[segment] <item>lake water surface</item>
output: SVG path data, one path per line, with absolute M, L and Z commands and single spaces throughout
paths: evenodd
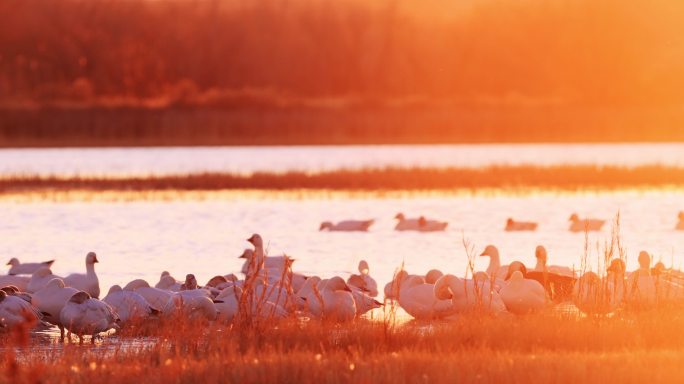
M 629 268 L 635 268 L 637 251 L 646 249 L 659 259 L 679 267 L 684 261 L 684 231 L 674 231 L 677 211 L 684 209 L 684 191 L 625 192 L 574 194 L 542 193 L 527 195 L 409 195 L 403 198 L 329 198 L 315 195 L 305 198 L 262 197 L 233 193 L 197 200 L 144 200 L 129 202 L 64 202 L 42 201 L 32 202 L 0 201 L 2 239 L 0 252 L 8 261 L 12 256 L 27 261 L 57 259 L 52 271 L 59 275 L 84 270 L 83 262 L 87 251 L 97 251 L 100 263 L 96 266 L 104 293 L 113 284 L 124 284 L 135 278 L 143 278 L 155 284 L 164 269 L 181 279 L 188 273 L 194 273 L 202 284 L 214 275 L 240 271 L 241 261 L 237 256 L 250 244 L 245 241 L 254 231 L 263 235 L 271 254 L 287 253 L 296 259 L 295 270 L 325 276 L 354 272 L 359 260 L 366 259 L 380 285 L 389 281 L 395 269 L 403 263 L 409 272 L 422 273 L 433 267 L 462 276 L 466 268 L 466 255 L 461 241 L 464 235 L 479 253 L 489 243 L 499 247 L 504 263 L 519 259 L 531 267 L 534 263 L 534 247 L 543 243 L 549 251 L 550 263 L 579 267 L 584 245 L 584 234 L 568 233 L 568 217 L 572 212 L 610 220 L 620 210 L 622 235 L 627 252 Z M 395 232 L 393 216 L 400 210 L 408 216 L 424 215 L 449 221 L 448 231 L 442 233 Z M 375 217 L 377 222 L 368 233 L 330 233 L 317 231 L 320 221 Z M 508 216 L 518 219 L 539 221 L 537 232 L 507 233 L 502 230 Z M 592 260 L 596 260 L 595 244 L 610 238 L 610 225 L 601 232 L 590 234 Z M 477 260 L 477 270 L 486 270 L 487 258 Z
M 346 169 L 401 167 L 481 167 L 499 165 L 532 165 L 541 166 L 564 165 L 612 165 L 629 167 L 657 164 L 684 168 L 684 143 L 665 143 L 645 144 L 493 144 L 471 145 L 410 145 L 332 146 L 208 147 L 140 148 L 0 149 L 0 177 L 15 175 L 40 175 L 117 177 L 221 172 L 247 174 L 261 171 L 276 172 L 299 171 L 313 172 Z

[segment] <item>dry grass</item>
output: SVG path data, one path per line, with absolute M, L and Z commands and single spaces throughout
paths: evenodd
M 231 174 L 201 174 L 191 175 L 113 178 L 47 177 L 19 176 L 0 179 L 0 192 L 5 194 L 42 191 L 160 191 L 174 190 L 187 191 L 246 190 L 275 190 L 312 189 L 375 191 L 408 190 L 505 189 L 535 188 L 569 190 L 637 188 L 642 187 L 675 187 L 684 185 L 684 169 L 664 166 L 642 166 L 634 168 L 585 166 L 557 166 L 547 167 L 525 166 L 501 166 L 482 168 L 455 168 L 433 169 L 426 168 L 406 169 L 397 168 L 356 170 L 342 170 L 310 174 L 302 172 L 276 173 L 257 173 L 247 176 Z
M 554 314 L 499 318 L 465 316 L 455 322 L 426 325 L 409 323 L 388 330 L 381 322 L 360 321 L 353 325 L 340 326 L 315 322 L 286 321 L 275 327 L 263 327 L 258 330 L 247 330 L 237 327 L 208 326 L 182 327 L 164 325 L 137 345 L 125 339 L 110 338 L 95 346 L 59 345 L 29 345 L 20 348 L 15 357 L 8 353 L 0 365 L 1 381 L 24 382 L 131 382 L 144 378 L 146 382 L 322 382 L 595 382 L 610 380 L 621 382 L 660 382 L 684 379 L 684 374 L 679 368 L 684 361 L 684 335 L 680 331 L 684 325 L 684 308 L 662 308 L 656 311 L 626 314 L 610 318 L 578 318 Z

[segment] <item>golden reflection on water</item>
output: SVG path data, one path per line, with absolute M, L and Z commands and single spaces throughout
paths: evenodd
M 245 199 L 254 200 L 268 199 L 272 200 L 339 199 L 396 199 L 422 197 L 420 198 L 471 197 L 475 196 L 484 197 L 515 196 L 522 197 L 555 195 L 559 196 L 607 194 L 632 194 L 637 195 L 647 192 L 653 192 L 667 194 L 684 192 L 682 185 L 670 185 L 656 188 L 648 187 L 610 189 L 600 186 L 585 188 L 578 190 L 520 187 L 510 188 L 463 188 L 448 190 L 351 190 L 305 189 L 272 190 L 256 189 L 206 190 L 137 190 L 133 191 L 117 190 L 94 191 L 88 190 L 54 190 L 7 192 L 0 192 L 0 201 L 21 203 L 40 202 L 116 202 L 139 201 L 198 201 L 213 200 L 236 201 Z

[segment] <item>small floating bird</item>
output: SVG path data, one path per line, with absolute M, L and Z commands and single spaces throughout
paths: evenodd
M 429 220 L 422 216 L 418 218 L 414 219 L 407 219 L 403 213 L 399 213 L 394 217 L 398 221 L 395 227 L 395 230 L 400 231 L 412 231 L 427 232 L 444 231 L 449 224 L 446 222 L 442 222 L 435 220 Z
M 684 211 L 680 211 L 678 215 L 678 218 L 679 220 L 676 226 L 676 230 L 684 230 Z
M 515 221 L 513 218 L 508 218 L 506 224 L 505 231 L 536 231 L 538 224 L 534 222 Z
M 341 221 L 337 223 L 333 223 L 329 221 L 322 222 L 318 231 L 322 231 L 326 229 L 329 231 L 368 231 L 370 227 L 374 222 L 373 218 L 368 220 L 349 220 Z
M 574 213 L 570 216 L 569 220 L 571 223 L 569 229 L 572 232 L 597 231 L 600 231 L 605 223 L 605 220 L 595 219 L 580 219 L 576 213 Z
M 111 329 L 118 329 L 118 317 L 110 305 L 97 299 L 93 298 L 85 291 L 79 291 L 72 296 L 61 310 L 60 315 L 60 321 L 68 331 L 68 337 L 73 333 L 77 335 L 82 345 L 84 335 L 91 335 L 91 343 L 94 344 L 96 335 L 101 332 L 105 332 Z
M 378 294 L 377 282 L 369 275 L 369 264 L 364 260 L 359 261 L 358 269 L 360 274 L 353 274 L 347 279 L 347 284 L 360 290 L 367 293 L 371 297 L 376 297 Z
M 45 267 L 50 268 L 55 260 L 51 260 L 43 262 L 31 263 L 21 263 L 17 258 L 13 258 L 6 264 L 11 266 L 8 272 L 8 275 L 28 275 L 32 274 L 41 268 Z
M 87 292 L 91 298 L 99 298 L 100 292 L 99 281 L 94 268 L 94 264 L 99 262 L 94 252 L 89 252 L 86 257 L 85 261 L 86 267 L 86 274 L 70 274 L 63 279 L 66 286 L 73 287 L 81 291 Z
M 516 314 L 526 314 L 535 312 L 543 309 L 546 303 L 546 293 L 544 287 L 537 281 L 529 279 L 525 279 L 520 271 L 515 271 L 507 282 L 499 292 L 500 296 L 509 312 Z

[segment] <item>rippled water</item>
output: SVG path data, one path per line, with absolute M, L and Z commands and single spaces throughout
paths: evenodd
M 410 272 L 423 273 L 432 267 L 460 275 L 465 271 L 466 256 L 462 244 L 463 233 L 479 251 L 488 243 L 498 245 L 504 263 L 517 259 L 533 266 L 535 245 L 547 245 L 551 263 L 579 266 L 584 244 L 584 235 L 567 232 L 569 215 L 576 210 L 580 215 L 611 219 L 620 209 L 623 240 L 628 252 L 628 267 L 635 268 L 637 251 L 646 249 L 669 264 L 680 266 L 684 260 L 684 232 L 674 230 L 677 211 L 684 209 L 684 191 L 637 192 L 627 191 L 600 194 L 466 195 L 438 196 L 410 196 L 403 198 L 329 198 L 314 196 L 301 199 L 285 198 L 279 195 L 263 198 L 234 194 L 198 200 L 111 202 L 0 202 L 2 240 L 0 244 L 0 252 L 7 259 L 14 257 L 27 261 L 57 259 L 52 271 L 59 275 L 84 270 L 83 262 L 87 251 L 96 250 L 100 262 L 96 267 L 104 294 L 112 284 L 124 284 L 135 278 L 143 278 L 155 284 L 162 270 L 168 270 L 178 278 L 194 272 L 202 284 L 214 275 L 240 271 L 241 260 L 236 257 L 250 244 L 245 241 L 253 232 L 262 233 L 271 254 L 286 253 L 296 258 L 295 270 L 326 276 L 354 272 L 360 259 L 368 259 L 372 273 L 381 285 L 387 282 L 402 261 Z M 400 210 L 408 216 L 424 215 L 450 221 L 450 226 L 445 233 L 395 233 L 393 216 Z M 375 217 L 377 222 L 368 233 L 330 233 L 317 231 L 320 221 Z M 518 219 L 539 221 L 539 231 L 527 233 L 507 233 L 502 230 L 508 216 Z M 610 229 L 607 225 L 603 232 L 590 235 L 591 243 L 609 238 Z M 487 259 L 478 259 L 477 269 L 485 270 Z
M 125 148 L 20 149 L 0 149 L 0 176 L 23 174 L 42 175 L 54 175 L 109 176 L 182 174 L 206 172 L 224 172 L 248 174 L 258 171 L 283 172 L 295 170 L 311 172 L 329 170 L 380 167 L 476 167 L 496 165 L 514 165 L 529 164 L 543 166 L 566 164 L 635 166 L 653 164 L 684 167 L 684 143 L 661 144 L 500 144 L 464 145 L 414 145 L 334 146 L 231 147 Z

